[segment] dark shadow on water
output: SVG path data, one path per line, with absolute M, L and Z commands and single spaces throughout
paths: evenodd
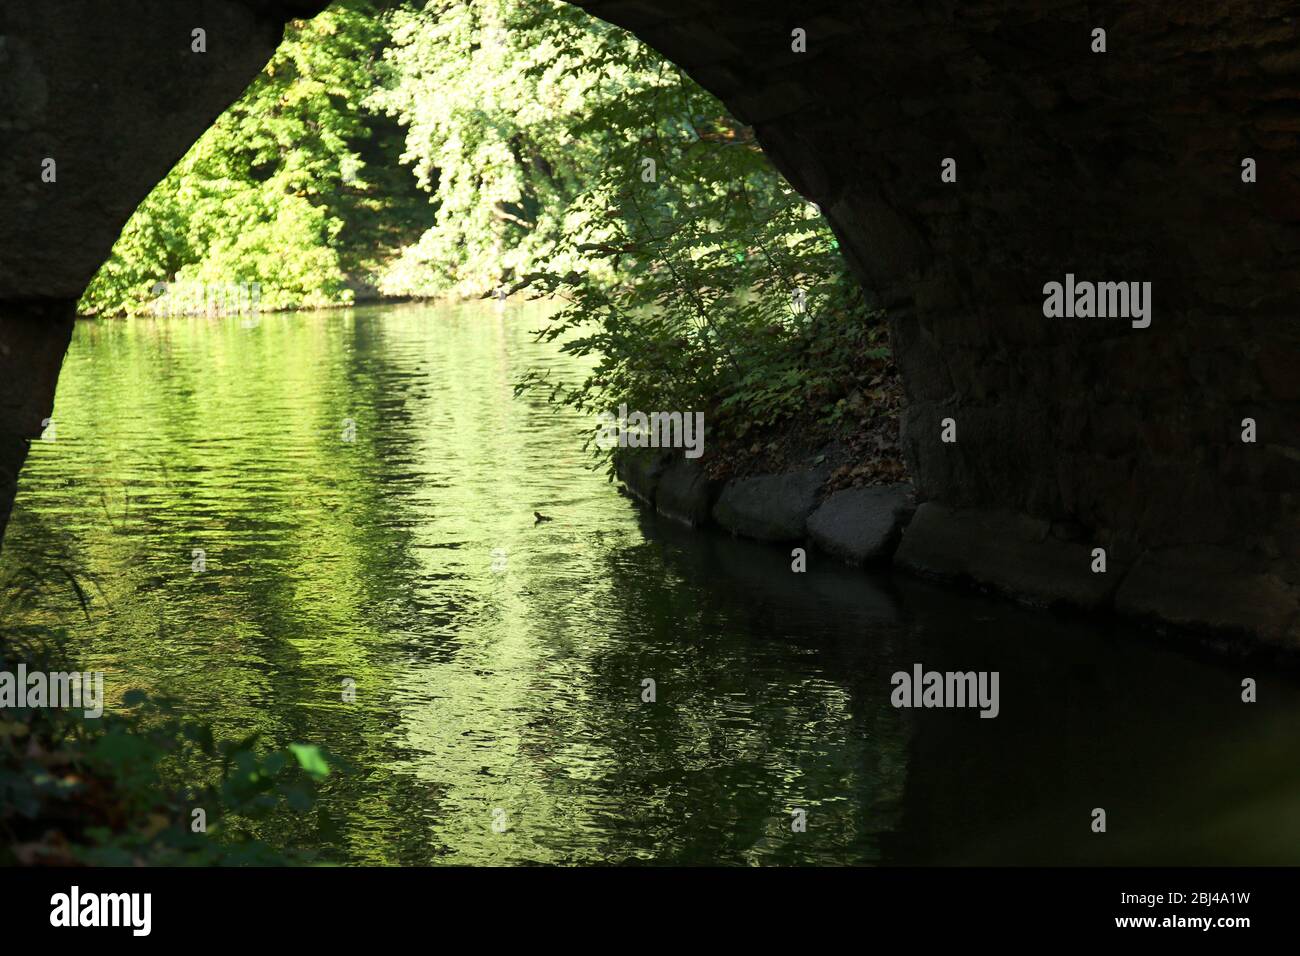
M 640 524 L 671 566 L 711 583 L 719 599 L 742 609 L 752 633 L 811 652 L 847 690 L 854 713 L 903 745 L 897 771 L 900 797 L 887 816 L 863 802 L 862 827 L 876 831 L 881 862 L 902 864 L 1294 864 L 1300 861 L 1300 694 L 1293 675 L 1272 675 L 1251 663 L 1184 650 L 1124 623 L 1054 614 L 888 572 L 874 574 L 841 566 L 813 552 L 807 574 L 792 574 L 788 550 L 687 529 L 645 513 Z M 891 708 L 889 675 L 918 663 L 938 671 L 999 671 L 1001 711 L 996 719 L 980 719 L 975 710 Z M 1244 677 L 1258 681 L 1258 703 L 1242 703 Z M 1106 810 L 1106 833 L 1092 832 L 1094 808 Z

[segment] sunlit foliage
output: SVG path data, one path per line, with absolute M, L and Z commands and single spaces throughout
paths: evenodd
M 242 98 L 226 111 L 139 207 L 81 301 L 82 312 L 141 312 L 158 294 L 158 284 L 260 285 L 262 309 L 309 307 L 351 302 L 350 275 L 362 272 L 381 241 L 372 223 L 376 215 L 414 215 L 403 195 L 379 188 L 410 177 L 366 162 L 361 147 L 374 136 L 374 118 L 360 104 L 372 87 L 375 60 L 387 35 L 374 2 L 348 0 L 335 4 L 313 21 L 294 21 L 270 63 Z
M 866 393 L 887 360 L 883 329 L 867 312 L 821 213 L 777 174 L 749 130 L 674 65 L 622 30 L 556 0 L 434 0 L 424 3 L 341 0 L 315 20 L 291 23 L 285 42 L 247 94 L 215 124 L 138 210 L 82 301 L 84 310 L 111 314 L 146 309 L 162 283 L 260 284 L 262 309 L 347 304 L 362 289 L 393 296 L 476 297 L 508 291 L 557 296 L 563 307 L 543 333 L 594 362 L 594 372 L 583 382 L 550 382 L 533 375 L 522 382 L 587 413 L 617 407 L 705 411 L 714 434 L 739 438 L 795 417 L 833 423 L 848 396 Z
M 857 285 L 847 275 L 835 238 L 815 207 L 792 190 L 764 156 L 751 131 L 731 118 L 722 104 L 646 45 L 570 5 L 543 0 L 442 0 L 395 17 L 394 47 L 386 54 L 390 87 L 375 97 L 408 127 L 407 157 L 436 192 L 439 219 L 384 280 L 392 292 L 483 294 L 502 286 L 561 296 L 566 306 L 544 334 L 599 362 L 584 383 L 548 382 L 534 375 L 523 384 L 546 387 L 554 399 L 593 413 L 625 402 L 638 409 L 707 409 L 712 427 L 736 437 L 798 414 L 835 418 L 842 398 L 878 371 L 887 357 L 882 326 L 867 315 Z

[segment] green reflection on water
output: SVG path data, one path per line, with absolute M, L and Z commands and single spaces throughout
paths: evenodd
M 848 793 L 862 786 L 860 763 L 876 747 L 856 734 L 844 690 L 778 643 L 773 661 L 752 661 L 727 620 L 702 621 L 686 584 L 645 541 L 631 506 L 585 464 L 580 420 L 512 392 L 525 366 L 577 375 L 575 361 L 531 340 L 537 312 L 489 308 L 408 307 L 241 318 L 80 323 L 62 375 L 56 410 L 57 441 L 33 449 L 5 554 L 10 563 L 44 554 L 91 575 L 99 590 L 89 627 L 61 607 L 87 665 L 108 670 L 111 696 L 134 686 L 175 695 L 228 731 L 322 742 L 358 767 L 328 798 L 348 819 L 343 857 L 367 862 L 464 862 L 839 858 L 856 837 Z M 789 811 L 797 806 L 812 812 L 824 836 L 788 841 Z M 644 677 L 658 681 L 659 703 L 640 702 Z M 344 677 L 357 681 L 356 704 L 341 701 Z M 806 792 L 809 779 L 835 782 L 834 793 Z M 205 571 L 192 570 L 195 548 L 204 551 Z M 509 829 L 491 828 L 498 807 Z M 534 526 L 534 509 L 555 520 Z
M 286 820 L 272 837 L 354 863 L 431 863 L 1300 862 L 1300 692 L 1293 678 L 1187 656 L 1106 623 L 1079 621 L 837 566 L 814 555 L 807 575 L 793 575 L 784 551 L 681 530 L 640 511 L 585 465 L 581 421 L 511 389 L 527 368 L 582 375 L 574 359 L 531 339 L 541 313 L 516 305 L 460 308 L 405 306 L 244 318 L 79 323 L 59 386 L 55 441 L 33 446 L 5 546 L 4 567 L 62 562 L 94 583 L 90 624 L 70 594 L 51 590 L 32 615 L 64 621 L 83 666 L 106 670 L 110 702 L 132 687 L 170 694 L 230 736 L 260 729 L 270 740 L 318 742 L 352 762 L 352 773 L 331 778 L 324 803 L 344 823 L 339 841 L 322 843 L 311 819 Z M 889 707 L 890 673 L 918 661 L 939 669 L 999 669 L 1003 698 L 997 721 L 958 711 L 899 712 Z M 1088 828 L 1092 807 L 1106 806 L 1112 830 L 1100 839 Z M 1242 674 L 1260 678 L 1260 704 L 1239 703 Z M 791 833 L 792 810 L 807 811 L 807 833 Z M 641 703 L 642 679 L 656 680 L 657 702 Z M 342 701 L 343 679 L 356 680 L 356 703 Z M 192 571 L 195 548 L 205 552 L 206 571 Z

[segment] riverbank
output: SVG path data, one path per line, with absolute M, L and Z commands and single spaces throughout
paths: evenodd
M 253 308 L 231 309 L 217 307 L 193 310 L 171 309 L 164 306 L 133 312 L 121 310 L 109 312 L 78 311 L 74 318 L 79 321 L 104 320 L 121 320 L 133 318 L 195 318 L 199 317 L 212 318 L 238 317 L 248 320 L 261 315 L 341 311 L 363 307 L 400 305 L 404 304 L 455 305 L 464 301 L 448 297 L 433 297 L 425 298 L 409 295 L 386 295 L 376 293 L 359 296 L 349 302 L 326 302 L 318 304 L 297 303 L 278 307 L 264 307 L 258 304 Z
M 1090 544 L 1067 535 L 1047 521 L 1010 513 L 992 513 L 953 508 L 936 501 L 919 501 L 910 482 L 881 480 L 843 488 L 843 449 L 834 443 L 772 472 L 757 472 L 751 467 L 728 479 L 716 476 L 738 469 L 683 458 L 679 452 L 653 449 L 621 449 L 615 458 L 615 472 L 630 496 L 661 515 L 695 529 L 715 528 L 735 536 L 790 548 L 791 572 L 801 572 L 821 557 L 855 566 L 890 567 L 911 575 L 1001 596 L 1025 605 L 1119 617 L 1181 641 L 1205 644 L 1232 655 L 1258 655 L 1295 662 L 1300 656 L 1290 635 L 1291 621 L 1270 616 L 1269 594 L 1257 594 L 1252 617 L 1224 614 L 1217 596 L 1184 585 L 1176 567 L 1163 568 L 1160 556 L 1143 554 L 1107 568 Z M 1217 556 L 1208 554 L 1196 557 L 1213 573 Z

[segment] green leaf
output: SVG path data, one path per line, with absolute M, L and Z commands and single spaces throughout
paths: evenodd
M 289 749 L 297 760 L 300 768 L 314 778 L 322 778 L 328 775 L 330 771 L 329 765 L 316 745 L 290 744 Z

